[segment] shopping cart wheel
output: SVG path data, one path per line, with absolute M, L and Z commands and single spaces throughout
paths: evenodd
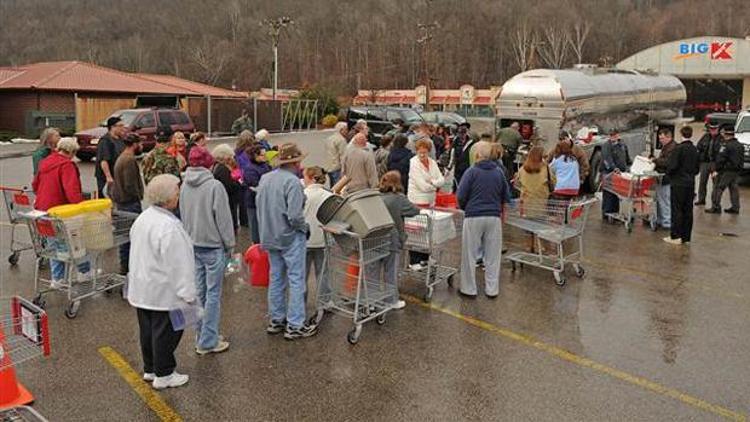
M 658 226 L 655 218 L 653 218 L 649 220 L 650 228 L 654 232 L 658 230 Z
M 8 261 L 11 266 L 16 266 L 18 262 L 19 258 L 19 252 L 14 252 L 8 257 Z
M 554 271 L 553 273 L 554 275 L 555 281 L 557 285 L 562 287 L 566 284 L 566 280 L 564 275 L 562 272 L 558 271 Z
M 632 225 L 633 224 L 629 221 L 624 222 L 626 230 L 629 233 L 631 233 L 633 228 Z
M 80 307 L 80 301 L 73 301 L 69 303 L 64 312 L 65 316 L 70 319 L 74 319 L 76 317 Z
M 446 280 L 446 282 L 449 287 L 453 287 L 454 279 L 454 275 L 450 275 Z
M 581 278 L 585 275 L 585 271 L 584 267 L 579 264 L 575 264 L 574 267 L 576 276 L 579 278 Z
M 313 321 L 315 325 L 319 325 L 320 323 L 323 319 L 325 312 L 325 310 L 321 308 L 322 309 L 318 309 L 315 316 L 313 317 Z
M 433 293 L 433 288 L 431 287 L 429 287 L 426 292 L 423 298 L 425 303 L 426 301 L 428 304 L 431 300 Z
M 376 323 L 379 325 L 384 325 L 386 321 L 386 315 L 387 314 L 383 313 L 376 318 Z
M 517 268 L 516 263 L 515 261 L 511 261 L 511 272 L 515 272 Z
M 43 298 L 41 294 L 37 294 L 32 300 L 32 303 L 42 309 L 46 309 L 46 302 Z
M 347 335 L 347 341 L 353 345 L 358 343 L 359 337 L 361 333 L 362 327 L 361 325 L 356 325 Z

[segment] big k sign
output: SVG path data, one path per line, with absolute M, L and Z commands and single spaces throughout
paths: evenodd
M 621 69 L 632 70 L 649 70 L 657 72 L 670 74 L 684 78 L 698 78 L 741 79 L 750 76 L 750 40 L 746 39 L 719 37 L 699 37 L 662 44 L 640 52 L 624 60 L 616 66 Z

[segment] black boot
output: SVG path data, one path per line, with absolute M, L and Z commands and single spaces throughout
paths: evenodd
M 730 214 L 739 214 L 739 209 L 729 208 L 725 209 L 724 208 L 724 212 Z
M 720 208 L 712 207 L 712 208 L 704 210 L 705 213 L 714 214 L 721 214 L 721 212 L 722 212 Z

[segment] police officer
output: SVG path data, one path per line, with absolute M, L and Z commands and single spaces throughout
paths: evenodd
M 710 174 L 716 170 L 713 167 L 718 153 L 721 146 L 721 137 L 719 133 L 719 125 L 714 123 L 708 124 L 708 131 L 701 137 L 696 146 L 699 154 L 700 162 L 700 171 L 698 191 L 698 201 L 693 205 L 698 206 L 706 205 L 707 185 Z
M 740 171 L 743 169 L 743 148 L 741 144 L 735 137 L 734 129 L 729 126 L 725 126 L 721 132 L 723 140 L 715 161 L 715 175 L 717 181 L 712 192 L 712 208 L 705 211 L 708 213 L 721 214 L 721 202 L 724 190 L 728 188 L 730 195 L 731 207 L 723 211 L 730 214 L 739 214 L 740 206 L 738 184 Z

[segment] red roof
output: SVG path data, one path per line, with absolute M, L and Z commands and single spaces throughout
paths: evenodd
M 26 89 L 89 92 L 107 92 L 151 94 L 196 95 L 214 95 L 215 89 L 222 92 L 221 96 L 227 96 L 224 92 L 239 93 L 205 85 L 170 76 L 160 75 L 147 75 L 124 72 L 99 66 L 90 63 L 75 61 L 63 61 L 61 62 L 45 62 L 13 67 L 0 68 L 0 90 L 7 89 Z
M 139 73 L 136 76 L 179 88 L 188 90 L 216 97 L 231 97 L 244 98 L 248 97 L 248 92 L 234 91 L 218 87 L 208 85 L 180 78 L 170 75 L 151 74 Z

